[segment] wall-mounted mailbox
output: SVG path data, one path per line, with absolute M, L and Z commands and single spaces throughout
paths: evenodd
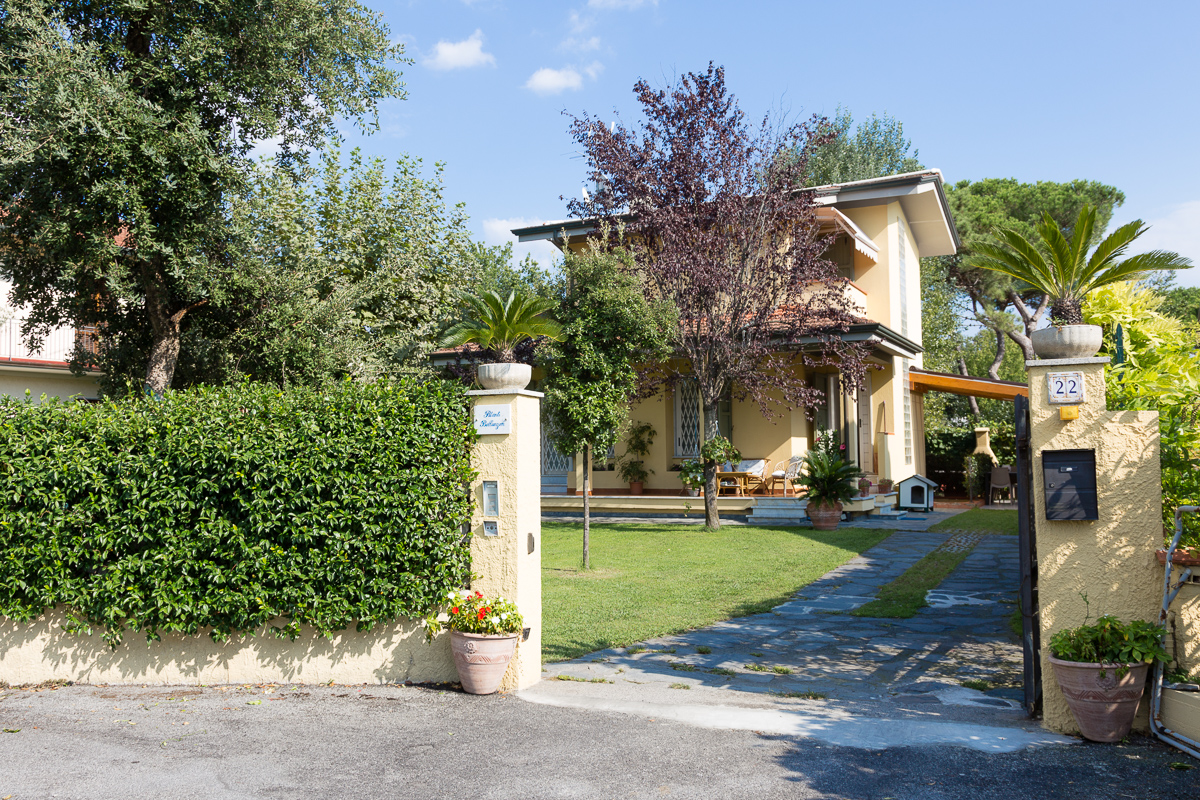
M 1042 450 L 1042 460 L 1045 494 L 1045 512 L 1047 520 L 1098 520 L 1098 514 L 1095 451 L 1090 449 L 1074 449 L 1070 450 Z

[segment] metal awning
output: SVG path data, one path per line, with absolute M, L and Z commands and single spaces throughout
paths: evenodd
M 816 217 L 821 233 L 840 231 L 845 233 L 853 240 L 855 248 L 873 261 L 878 263 L 879 249 L 869 237 L 848 217 L 837 209 L 830 206 L 816 208 Z
M 910 389 L 914 392 L 939 391 L 958 395 L 979 397 L 1012 401 L 1018 396 L 1029 397 L 1029 390 L 1027 384 L 962 375 L 924 371 L 914 367 L 909 370 Z

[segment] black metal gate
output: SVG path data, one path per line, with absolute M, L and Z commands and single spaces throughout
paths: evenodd
M 1020 591 L 1020 607 L 1022 614 L 1022 636 L 1024 671 L 1024 707 L 1031 717 L 1040 713 L 1041 697 L 1040 633 L 1038 603 L 1037 560 L 1033 507 L 1033 456 L 1030 445 L 1029 399 L 1018 395 L 1015 399 L 1015 425 L 1018 514 L 1021 582 Z

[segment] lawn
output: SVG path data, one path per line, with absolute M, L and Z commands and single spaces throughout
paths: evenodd
M 701 627 L 723 619 L 763 612 L 787 600 L 800 588 L 887 537 L 891 532 L 848 528 L 824 533 L 805 528 L 773 528 L 726 526 L 716 532 L 705 532 L 698 526 L 641 525 L 593 525 L 591 529 L 591 571 L 581 571 L 582 531 L 581 524 L 543 523 L 543 659 L 557 661 L 654 637 Z
M 939 523 L 931 528 L 932 531 L 965 530 L 1001 534 L 1018 535 L 1018 513 L 1016 509 L 1010 510 L 995 510 L 976 508 L 954 516 Z
M 969 555 L 969 550 L 955 552 L 949 551 L 935 551 L 928 554 L 890 583 L 880 588 L 876 599 L 852 611 L 853 616 L 892 618 L 910 618 L 927 605 L 926 596 L 928 591 L 937 587 Z

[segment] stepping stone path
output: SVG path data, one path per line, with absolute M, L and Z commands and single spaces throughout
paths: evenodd
M 800 590 L 793 599 L 767 613 L 720 622 L 705 628 L 544 666 L 543 678 L 614 683 L 614 687 L 596 687 L 592 694 L 626 684 L 721 691 L 734 703 L 739 693 L 836 702 L 865 713 L 883 703 L 887 713 L 923 713 L 932 707 L 961 706 L 1007 712 L 1020 717 L 1022 657 L 1019 637 L 1010 629 L 1019 587 L 1018 537 L 972 532 L 951 534 L 902 530 Z M 933 550 L 971 551 L 961 565 L 927 596 L 931 604 L 908 620 L 855 617 L 847 613 L 875 598 L 876 592 Z M 962 687 L 962 681 L 987 681 L 986 691 Z M 696 692 L 678 692 L 683 703 L 697 700 Z

